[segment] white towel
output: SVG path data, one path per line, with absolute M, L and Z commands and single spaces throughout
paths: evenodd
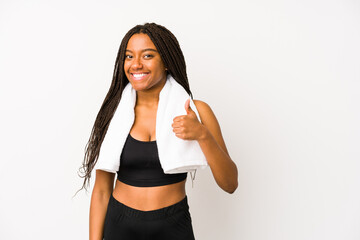
M 208 164 L 199 144 L 196 140 L 185 140 L 178 138 L 172 130 L 173 119 L 177 116 L 182 115 L 186 115 L 185 104 L 186 100 L 190 98 L 190 106 L 196 114 L 199 121 L 200 119 L 197 109 L 189 95 L 181 85 L 168 73 L 166 82 L 160 93 L 156 118 L 156 141 L 160 162 L 164 172 L 168 174 L 188 172 L 193 172 L 197 170 L 206 168 Z M 136 91 L 129 82 L 123 90 L 121 99 L 112 119 L 102 144 L 97 162 L 95 168 L 109 172 L 115 173 L 119 170 L 121 153 L 127 137 L 133 124 L 135 115 L 134 110 L 136 99 Z

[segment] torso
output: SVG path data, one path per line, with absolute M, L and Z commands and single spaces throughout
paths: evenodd
M 176 203 L 180 201 L 186 196 L 185 187 L 186 180 L 173 184 L 163 186 L 151 187 L 136 187 L 123 183 L 116 179 L 116 184 L 113 193 L 114 198 L 120 202 L 132 208 L 144 211 L 148 211 L 158 209 L 169 206 Z
M 186 195 L 185 189 L 186 179 L 185 180 L 177 183 L 162 186 L 150 187 L 137 187 L 126 184 L 117 180 L 113 192 L 113 197 L 120 202 L 132 208 L 144 211 L 154 210 L 169 206 L 182 200 Z M 129 133 L 136 139 L 143 141 L 152 141 L 156 140 L 155 132 L 156 114 L 157 108 L 150 109 L 142 106 L 135 106 L 135 121 Z

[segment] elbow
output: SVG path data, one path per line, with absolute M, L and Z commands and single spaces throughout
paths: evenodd
M 238 182 L 236 181 L 235 183 L 231 185 L 224 189 L 223 190 L 228 193 L 231 194 L 233 194 L 236 190 L 238 187 Z
M 226 192 L 230 194 L 233 194 L 236 190 L 238 187 L 238 171 L 236 166 L 234 162 L 233 164 L 235 165 L 234 167 L 234 171 L 233 176 L 232 174 L 230 179 L 229 180 L 228 185 L 226 189 L 226 190 L 224 189 Z
M 232 188 L 228 191 L 226 191 L 230 194 L 233 194 L 237 188 L 237 184 L 236 186 Z
M 230 194 L 233 194 L 236 190 L 238 187 L 238 177 L 237 170 L 236 168 L 236 172 L 235 176 L 232 179 L 230 183 L 229 183 L 225 191 Z

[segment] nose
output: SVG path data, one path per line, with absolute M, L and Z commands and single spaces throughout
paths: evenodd
M 134 58 L 132 62 L 131 68 L 134 69 L 139 69 L 143 67 L 141 66 L 143 66 L 140 58 Z

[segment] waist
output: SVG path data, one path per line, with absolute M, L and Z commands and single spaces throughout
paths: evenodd
M 186 195 L 185 187 L 186 179 L 182 181 L 177 183 L 162 186 L 150 187 L 138 187 L 132 186 L 116 180 L 116 184 L 112 194 L 115 199 L 120 202 L 129 207 L 143 211 L 149 211 L 158 209 L 166 207 L 174 204 L 182 200 Z

